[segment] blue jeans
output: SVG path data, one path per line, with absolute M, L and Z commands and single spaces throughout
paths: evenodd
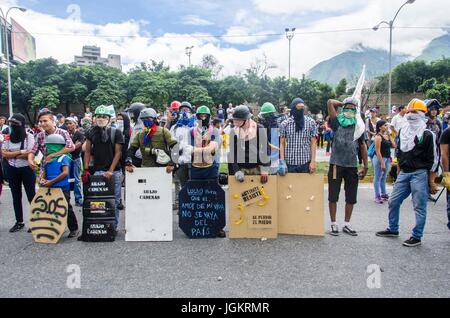
M 375 155 L 372 160 L 374 169 L 374 181 L 375 197 L 379 197 L 382 195 L 386 195 L 386 179 L 389 171 L 390 163 L 390 158 L 383 158 L 386 168 L 387 169 L 383 172 L 381 168 L 381 164 L 377 156 Z
M 77 158 L 79 159 L 72 160 L 71 168 L 72 172 L 72 175 L 74 179 L 74 192 L 75 202 L 78 203 L 82 204 L 83 200 L 81 188 L 80 176 L 81 172 L 81 165 L 82 163 L 81 158 Z
M 412 232 L 412 236 L 417 239 L 421 239 L 423 237 L 423 233 L 426 221 L 427 209 L 427 204 L 429 192 L 428 177 L 428 172 L 425 170 L 420 170 L 410 173 L 401 172 L 398 177 L 391 197 L 389 201 L 389 231 L 398 232 L 399 228 L 399 218 L 401 203 L 412 194 L 413 205 L 416 216 L 416 225 Z
M 447 209 L 448 221 L 449 221 L 447 225 L 450 231 L 450 192 L 448 189 L 447 191 Z
M 288 169 L 288 173 L 310 173 L 310 163 L 305 163 L 307 164 L 299 165 L 287 165 Z
M 120 203 L 121 198 L 122 178 L 122 172 L 121 170 L 119 171 L 114 171 L 113 176 L 114 185 L 115 189 L 115 225 L 116 229 L 117 229 L 119 222 L 120 210 L 119 212 L 118 206 Z M 93 175 L 98 176 L 98 175 L 102 175 L 107 171 L 98 171 Z

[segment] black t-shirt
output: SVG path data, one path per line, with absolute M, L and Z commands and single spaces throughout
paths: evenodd
M 92 143 L 91 155 L 93 156 L 93 171 L 107 171 L 110 167 L 114 158 L 115 149 L 115 145 L 112 144 L 111 135 L 111 128 L 107 129 L 107 141 L 103 142 L 101 137 L 101 133 L 99 133 L 97 127 L 89 130 L 86 134 L 86 139 Z M 124 145 L 124 138 L 122 132 L 119 130 L 115 129 L 115 144 Z M 121 170 L 120 160 L 115 169 L 115 171 Z
M 446 145 L 450 145 L 450 128 L 447 128 L 442 134 L 440 141 L 441 146 L 442 145 L 444 144 Z
M 75 132 L 72 136 L 71 134 L 71 138 L 74 144 L 79 141 L 82 145 L 83 144 L 85 139 L 83 134 L 79 131 L 75 131 Z M 72 159 L 73 160 L 75 160 L 79 158 L 82 150 L 81 146 L 80 148 L 71 153 Z

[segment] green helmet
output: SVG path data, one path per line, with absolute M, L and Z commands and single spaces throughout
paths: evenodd
M 266 102 L 268 103 L 264 103 L 261 108 L 260 115 L 263 115 L 272 113 L 276 113 L 276 109 L 274 105 L 270 103 Z
M 109 108 L 103 105 L 100 106 L 95 109 L 95 116 L 101 115 L 105 115 L 111 117 L 111 113 Z
M 206 106 L 200 106 L 197 110 L 196 115 L 204 114 L 211 115 L 211 113 L 210 109 Z

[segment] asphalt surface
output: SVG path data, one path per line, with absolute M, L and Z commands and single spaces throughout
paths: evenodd
M 324 238 L 311 237 L 281 236 L 276 240 L 233 240 L 227 239 L 189 240 L 181 231 L 174 216 L 174 241 L 166 243 L 125 243 L 123 231 L 114 243 L 84 243 L 64 238 L 55 246 L 34 244 L 31 235 L 24 231 L 12 234 L 7 231 L 15 223 L 10 190 L 6 189 L 0 198 L 0 297 L 185 297 L 189 298 L 276 297 L 450 297 L 450 232 L 446 226 L 447 221 L 445 198 L 441 198 L 437 205 L 429 204 L 428 218 L 422 246 L 414 248 L 403 247 L 402 242 L 409 237 L 414 224 L 414 215 L 410 199 L 405 201 L 401 214 L 401 237 L 397 239 L 379 238 L 374 235 L 376 231 L 385 229 L 387 224 L 387 204 L 377 205 L 372 201 L 373 192 L 368 185 L 361 185 L 359 192 L 359 203 L 355 209 L 352 224 L 359 234 L 358 238 L 343 234 L 335 238 L 327 234 Z M 380 288 L 368 289 L 367 281 L 372 272 L 367 273 L 367 267 L 373 263 L 381 268 Z M 79 265 L 81 288 L 69 289 L 66 283 L 71 273 L 67 273 L 68 265 Z M 343 208 L 342 203 L 339 207 L 339 222 L 343 221 Z M 326 229 L 330 228 L 326 205 Z M 82 220 L 80 208 L 76 208 L 78 220 Z M 123 214 L 120 227 L 124 229 Z

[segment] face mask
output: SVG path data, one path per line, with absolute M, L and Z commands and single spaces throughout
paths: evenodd
M 419 121 L 425 117 L 425 118 L 427 117 L 420 115 L 422 114 L 414 113 L 409 113 L 406 115 L 406 119 L 411 123 L 414 123 Z
M 356 110 L 350 109 L 344 109 L 344 111 L 338 116 L 338 120 L 339 124 L 343 127 L 347 127 L 351 126 L 356 125 L 357 121 L 355 117 L 356 115 Z
M 145 119 L 144 121 L 143 119 L 144 126 L 148 128 L 153 127 L 155 123 L 156 122 L 152 119 Z
M 356 114 L 356 110 L 350 109 L 345 109 L 343 110 L 343 114 L 346 118 L 350 119 L 355 118 Z
M 123 132 L 124 127 L 124 123 L 123 120 L 118 120 L 116 123 L 117 129 Z
M 108 124 L 109 121 L 107 120 L 109 119 L 97 118 L 96 121 L 97 126 L 101 128 L 105 128 Z

